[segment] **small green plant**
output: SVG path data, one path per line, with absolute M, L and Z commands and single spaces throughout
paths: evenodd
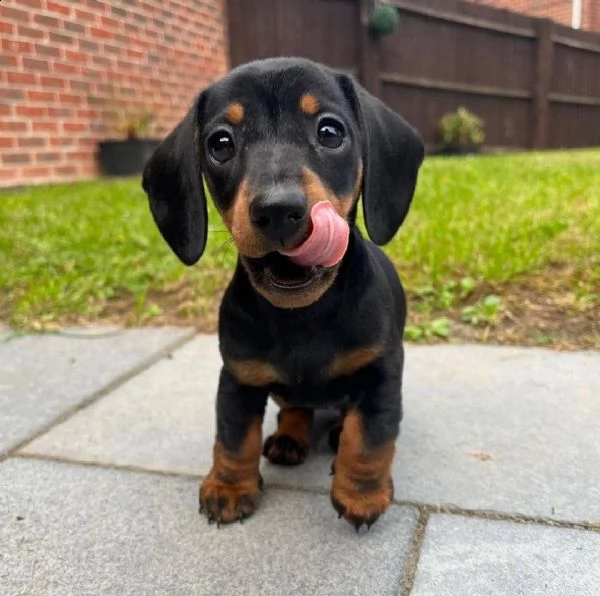
M 397 8 L 387 3 L 380 3 L 374 7 L 370 15 L 369 28 L 372 34 L 382 36 L 391 34 L 397 29 L 399 22 L 399 16 Z
M 148 136 L 151 125 L 155 118 L 154 113 L 149 111 L 143 111 L 139 113 L 133 113 L 126 110 L 120 110 L 115 115 L 116 124 L 115 129 L 118 133 L 129 140 L 142 138 Z
M 446 309 L 451 307 L 460 300 L 464 299 L 470 295 L 476 286 L 476 280 L 471 277 L 464 277 L 458 280 L 450 280 L 446 282 L 440 287 L 436 287 L 432 285 L 423 286 L 417 289 L 416 293 L 421 302 L 418 309 L 422 312 L 430 312 L 435 309 Z
M 482 120 L 463 106 L 460 106 L 456 111 L 447 113 L 440 119 L 438 128 L 441 139 L 442 145 L 447 148 L 467 148 L 481 145 L 485 139 L 485 127 Z
M 499 315 L 503 309 L 503 303 L 501 298 L 496 295 L 488 295 L 482 300 L 472 305 L 464 307 L 461 312 L 461 320 L 475 326 L 483 324 L 491 324 L 495 323 Z
M 408 341 L 416 341 L 427 340 L 434 336 L 442 338 L 448 338 L 451 332 L 450 325 L 450 320 L 446 317 L 442 317 L 431 320 L 426 320 L 415 325 L 408 325 L 405 329 L 405 336 Z

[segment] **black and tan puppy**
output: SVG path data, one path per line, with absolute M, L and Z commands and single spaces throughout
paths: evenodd
M 158 228 L 177 256 L 188 265 L 195 263 L 204 251 L 207 235 L 207 208 L 202 176 L 239 252 L 238 265 L 221 305 L 219 324 L 220 348 L 223 360 L 217 399 L 217 424 L 213 466 L 200 489 L 200 509 L 213 521 L 224 523 L 245 519 L 255 511 L 262 482 L 258 465 L 262 453 L 275 464 L 300 465 L 307 453 L 314 409 L 337 408 L 341 413 L 339 426 L 331 430 L 330 443 L 337 450 L 331 492 L 333 507 L 356 527 L 372 524 L 390 505 L 394 493 L 390 472 L 402 413 L 401 404 L 405 295 L 393 265 L 378 247 L 362 237 L 355 224 L 358 198 L 362 194 L 366 227 L 373 242 L 383 245 L 393 237 L 409 210 L 424 152 L 419 136 L 403 119 L 345 75 L 305 59 L 279 58 L 249 63 L 236 69 L 200 94 L 187 116 L 163 142 L 146 166 L 143 181 Z M 280 406 L 278 430 L 262 444 L 262 421 L 269 394 Z

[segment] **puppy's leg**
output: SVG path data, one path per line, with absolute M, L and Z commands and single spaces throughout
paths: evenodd
M 340 438 L 337 456 L 332 467 L 334 473 L 331 491 L 331 501 L 338 514 L 354 525 L 357 530 L 365 523 L 369 528 L 389 507 L 393 498 L 393 485 L 391 475 L 391 467 L 395 452 L 395 440 L 398 434 L 401 415 L 401 390 L 400 375 L 390 375 L 376 387 L 366 400 L 346 413 Z
M 199 497 L 200 511 L 205 513 L 209 522 L 228 523 L 250 517 L 257 507 L 259 491 L 262 487 L 262 479 L 259 472 L 262 436 L 262 422 L 268 394 L 266 390 L 239 384 L 228 371 L 222 370 L 220 378 L 217 399 L 217 434 L 213 452 L 213 467 L 201 486 Z
M 310 436 L 314 414 L 313 410 L 306 409 L 282 407 L 278 415 L 278 427 L 276 432 L 266 439 L 263 450 L 263 455 L 275 464 L 291 466 L 301 464 L 308 453 Z

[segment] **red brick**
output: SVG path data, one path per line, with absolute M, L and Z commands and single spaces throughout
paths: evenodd
M 60 21 L 54 17 L 43 15 L 34 15 L 33 19 L 35 23 L 41 25 L 46 28 L 58 29 L 60 25 Z
M 97 15 L 92 12 L 78 9 L 75 9 L 75 20 L 78 22 L 93 22 L 97 20 Z
M 68 62 L 74 62 L 85 63 L 88 59 L 88 55 L 82 52 L 70 50 L 66 49 L 65 52 L 65 57 Z
M 94 37 L 98 38 L 109 39 L 113 37 L 113 34 L 105 29 L 99 27 L 91 26 L 90 29 L 90 34 Z
M 25 167 L 21 169 L 20 176 L 23 178 L 47 178 L 51 176 L 52 170 L 50 167 L 38 166 L 31 167 Z
M 15 67 L 18 65 L 18 61 L 16 56 L 0 55 L 0 66 L 7 67 Z
M 26 23 L 30 21 L 31 13 L 32 12 L 24 10 L 20 10 L 10 7 L 6 7 L 2 6 L 2 16 L 3 20 L 10 20 L 18 22 Z
M 58 162 L 62 161 L 62 154 L 57 151 L 44 151 L 46 152 L 36 153 L 35 156 L 36 161 L 43 163 Z
M 75 41 L 73 37 L 59 33 L 51 31 L 49 35 L 51 41 L 63 45 L 74 45 Z
M 23 100 L 25 96 L 24 91 L 20 89 L 16 88 L 0 89 L 0 101 L 14 102 Z
M 3 153 L 1 157 L 4 164 L 26 164 L 31 162 L 32 155 L 29 153 Z
M 37 107 L 24 105 L 16 106 L 15 112 L 19 116 L 23 116 L 29 118 L 37 118 L 45 116 L 45 108 L 41 107 Z
M 27 93 L 28 99 L 33 102 L 42 102 L 46 103 L 55 101 L 57 99 L 57 95 L 48 91 L 28 90 Z
M 47 144 L 45 139 L 41 137 L 25 137 L 23 138 L 19 138 L 18 141 L 19 148 L 36 148 L 43 147 Z
M 13 24 L 4 21 L 0 21 L 0 34 L 13 34 L 15 28 Z
M 59 97 L 61 104 L 80 104 L 82 100 L 81 96 L 80 95 L 65 93 L 60 93 Z
M 35 84 L 35 76 L 33 73 L 11 72 L 7 72 L 7 80 L 9 83 L 20 84 Z
M 77 174 L 77 170 L 75 166 L 71 165 L 64 165 L 66 166 L 55 167 L 54 170 L 58 176 L 74 176 Z
M 47 11 L 52 12 L 59 14 L 65 15 L 69 15 L 71 11 L 71 8 L 62 4 L 58 2 L 55 2 L 51 0 L 47 0 Z
M 56 57 L 60 57 L 61 55 L 60 49 L 55 46 L 44 45 L 46 44 L 35 43 L 35 53 L 41 56 Z
M 100 22 L 102 26 L 110 29 L 118 29 L 121 22 L 113 18 L 105 16 L 101 16 L 100 18 Z
M 17 0 L 19 6 L 23 5 L 28 7 L 31 8 L 39 9 L 43 8 L 43 5 L 42 0 Z
M 54 70 L 56 73 L 73 74 L 77 74 L 81 72 L 81 67 L 67 63 L 61 62 L 55 62 L 54 66 Z
M 44 39 L 44 32 L 40 30 L 25 26 L 19 25 L 17 29 L 18 35 L 20 37 L 35 39 Z
M 37 72 L 45 71 L 44 72 L 49 71 L 50 67 L 50 62 L 47 60 L 43 60 L 25 57 L 23 60 L 23 67 L 26 69 L 33 70 Z
M 18 40 L 1 39 L 0 46 L 3 51 L 8 52 L 21 54 L 30 53 L 33 49 L 33 44 L 31 43 Z
M 85 124 L 80 123 L 64 122 L 62 126 L 64 131 L 71 132 L 84 132 L 87 128 Z
M 59 147 L 63 148 L 68 147 L 75 145 L 75 140 L 71 137 L 52 137 L 50 140 L 51 147 Z
M 8 121 L 0 120 L 0 131 L 9 132 L 25 132 L 27 129 L 27 123 L 22 121 Z
M 16 143 L 15 139 L 11 137 L 0 137 L 0 148 L 4 149 L 14 147 Z
M 65 79 L 55 77 L 43 76 L 43 74 L 40 78 L 41 85 L 45 87 L 61 88 L 65 88 L 67 84 Z
M 32 123 L 32 128 L 34 132 L 44 132 L 57 133 L 59 130 L 59 126 L 57 122 L 46 122 L 36 121 Z

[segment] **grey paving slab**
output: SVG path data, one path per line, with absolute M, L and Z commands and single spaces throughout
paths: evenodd
M 119 330 L 112 328 L 91 328 L 87 330 L 73 329 L 63 334 L 16 336 L 0 343 L 0 453 L 7 451 L 42 428 L 58 416 L 116 380 L 123 375 L 147 362 L 149 358 L 190 335 L 193 330 L 181 328 L 153 328 L 130 330 Z
M 552 527 L 520 524 L 503 521 L 492 521 L 444 515 L 435 515 L 430 518 L 427 528 L 411 596 L 570 596 L 598 596 L 600 583 L 600 533 Z
M 405 414 L 394 472 L 397 498 L 477 509 L 489 509 L 562 519 L 600 521 L 600 441 L 597 430 L 600 417 L 600 353 L 558 353 L 545 350 L 475 346 L 408 346 L 405 383 Z M 30 452 L 193 473 L 208 472 L 214 433 L 214 399 L 220 362 L 215 337 L 203 336 L 176 352 L 172 360 L 162 362 L 26 448 Z M 265 480 L 291 486 L 329 487 L 329 469 L 332 457 L 322 426 L 317 430 L 312 457 L 300 468 L 284 469 L 263 463 Z M 276 409 L 271 405 L 266 417 L 265 436 L 274 429 Z
M 368 532 L 355 533 L 351 526 L 338 518 L 325 495 L 267 489 L 258 513 L 244 523 L 218 529 L 197 514 L 197 480 L 36 461 L 13 459 L 0 464 L 0 561 L 0 594 L 44 595 L 93 594 L 112 596 L 152 594 L 224 596 L 248 595 L 277 596 L 284 594 L 312 595 L 397 595 L 416 519 L 414 509 L 396 506 Z

